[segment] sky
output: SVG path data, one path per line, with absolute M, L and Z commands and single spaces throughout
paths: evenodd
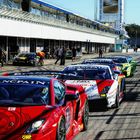
M 44 1 L 48 3 L 59 7 L 67 10 L 77 14 L 84 17 L 94 20 L 95 19 L 95 15 L 94 11 L 95 7 L 94 1 L 96 0 L 41 0 Z M 128 24 L 134 24 L 132 23 L 140 25 L 140 0 L 125 0 L 125 23 Z

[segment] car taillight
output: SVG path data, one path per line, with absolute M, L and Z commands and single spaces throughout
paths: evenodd
M 118 70 L 116 66 L 112 68 L 114 69 L 112 70 Z
M 9 73 L 6 72 L 1 75 L 3 76 L 9 76 Z

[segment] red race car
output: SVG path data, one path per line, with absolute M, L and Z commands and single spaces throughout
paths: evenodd
M 87 130 L 88 126 L 88 115 L 89 111 L 87 97 L 84 90 L 82 86 L 78 86 L 66 85 L 57 79 L 53 78 L 48 78 L 28 76 L 14 76 L 8 77 L 0 77 L 0 140 L 66 140 L 71 140 L 77 134 L 81 131 Z

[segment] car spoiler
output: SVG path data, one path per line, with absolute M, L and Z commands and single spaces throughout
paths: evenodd
M 39 71 L 37 70 L 33 70 L 31 71 L 19 72 L 15 72 L 3 73 L 2 76 L 29 76 L 27 75 L 32 76 L 36 75 L 34 76 L 39 75 L 60 75 L 65 74 L 63 75 L 67 74 L 62 71 L 58 71 L 48 70 L 43 70 Z M 75 74 L 73 73 L 68 73 L 69 76 L 70 74 L 73 75 Z
M 57 77 L 57 76 L 61 76 L 61 78 L 59 78 L 64 80 L 62 76 L 66 76 L 70 78 L 78 77 L 79 79 L 83 77 L 81 76 L 79 76 L 75 73 L 66 73 L 62 71 L 58 71 L 48 70 L 44 70 L 38 71 L 34 70 L 34 71 L 18 72 L 4 73 L 3 72 L 2 76 L 50 76 L 58 78 Z

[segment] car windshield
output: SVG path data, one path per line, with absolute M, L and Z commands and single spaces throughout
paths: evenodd
M 86 64 L 90 64 L 88 63 L 93 64 L 106 65 L 110 67 L 111 69 L 115 68 L 115 64 L 114 63 L 106 62 L 92 62 L 94 63 L 88 62 L 90 63 L 86 62 L 84 63 Z
M 71 80 L 77 80 L 81 79 L 88 80 L 96 80 L 100 79 L 98 80 L 107 79 L 111 79 L 111 77 L 108 69 L 75 69 L 74 73 L 75 71 L 75 73 L 77 76 L 76 78 L 76 76 L 72 78 L 71 76 Z M 71 70 L 67 70 L 69 69 L 63 71 L 66 73 L 72 73 L 73 71 Z M 70 80 L 68 78 L 65 80 Z
M 49 85 L 31 85 L 12 84 L 0 84 L 0 106 L 25 106 L 40 105 L 44 105 L 49 104 Z
M 56 78 L 61 80 L 65 80 L 63 81 L 68 80 L 74 80 L 74 79 L 78 80 L 82 80 L 83 78 L 83 76 L 81 76 L 76 73 L 74 74 L 76 75 L 63 75 L 63 74 L 61 75 L 57 75 Z M 68 72 L 66 73 L 70 73 L 72 72 Z
M 35 55 L 31 54 L 19 54 L 18 57 L 33 57 Z
M 113 64 L 113 61 L 105 61 L 99 60 L 95 60 L 91 61 L 91 60 L 88 61 L 88 60 L 81 63 L 83 64 L 93 63 L 102 64 Z

